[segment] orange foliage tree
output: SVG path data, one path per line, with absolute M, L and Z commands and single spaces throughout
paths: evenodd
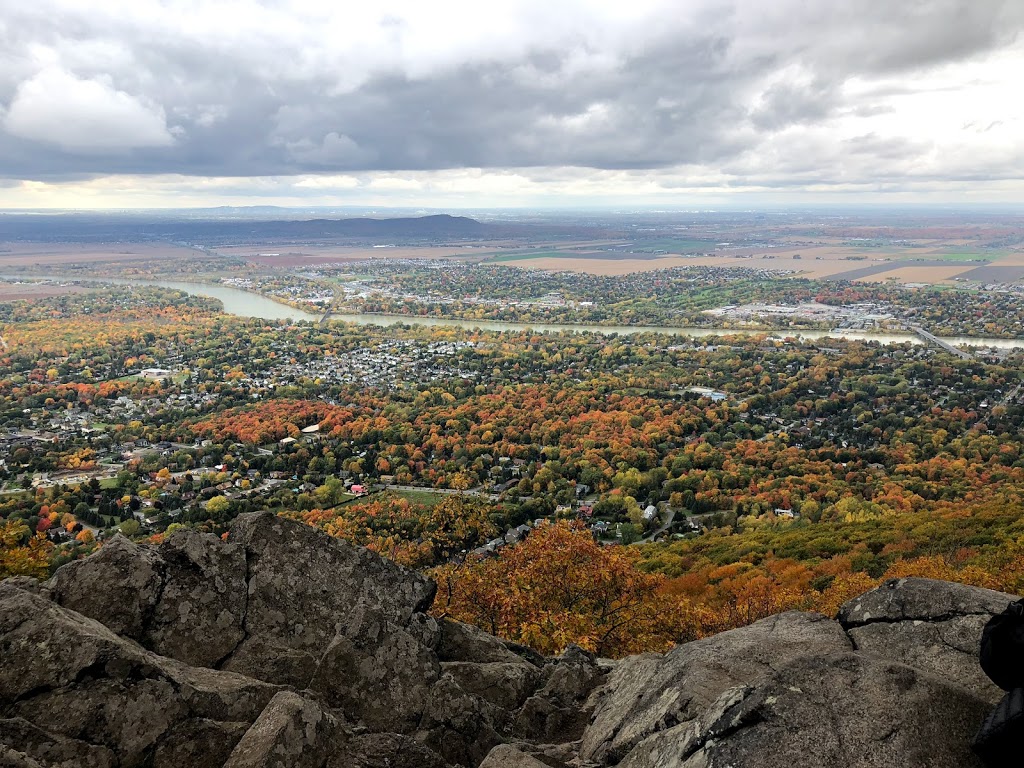
M 556 654 L 573 642 L 600 655 L 617 657 L 645 650 L 663 650 L 676 641 L 695 638 L 699 619 L 687 600 L 662 592 L 665 577 L 639 572 L 629 551 L 620 547 L 605 547 L 596 543 L 586 529 L 564 522 L 537 527 L 523 543 L 503 549 L 497 557 L 482 560 L 475 558 L 433 570 L 439 587 L 434 613 L 478 625 L 491 633 L 522 643 L 546 654 Z

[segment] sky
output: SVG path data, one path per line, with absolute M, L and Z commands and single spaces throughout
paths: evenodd
M 0 208 L 134 208 L 230 205 L 428 206 L 432 208 L 827 203 L 1024 203 L 1024 0 L 362 0 L 101 0 L 0 0 Z

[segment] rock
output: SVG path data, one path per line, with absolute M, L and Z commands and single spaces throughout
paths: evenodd
M 421 644 L 425 646 L 435 653 L 440 643 L 441 637 L 441 631 L 440 622 L 431 615 L 423 613 L 416 613 L 411 618 L 405 629 Z
M 341 748 L 344 741 L 344 734 L 338 721 L 314 702 L 289 691 L 281 691 L 273 699 L 230 754 L 223 768 L 321 768 L 327 764 L 329 756 L 336 754 Z
M 377 731 L 406 733 L 416 729 L 426 705 L 431 685 L 440 677 L 440 667 L 435 655 L 412 635 L 387 619 L 381 611 L 367 606 L 358 606 L 350 614 L 348 624 L 327 649 L 310 685 L 311 689 L 323 695 L 329 705 L 340 708 L 350 717 Z
M 441 662 L 472 662 L 479 663 L 502 662 L 518 662 L 522 657 L 511 650 L 505 642 L 473 626 L 448 619 L 440 620 L 440 638 L 436 651 Z
M 158 547 L 139 546 L 117 537 L 93 556 L 61 568 L 45 585 L 19 578 L 0 582 L 0 768 L 145 768 L 283 766 L 323 768 L 556 768 L 618 765 L 622 768 L 887 768 L 891 766 L 978 767 L 967 746 L 998 694 L 981 674 L 977 658 L 981 627 L 1014 598 L 999 593 L 921 579 L 894 580 L 846 604 L 836 622 L 814 614 L 788 613 L 658 654 L 629 657 L 610 666 L 577 647 L 552 660 L 466 625 L 425 615 L 435 588 L 430 580 L 294 521 L 258 514 L 239 517 L 230 542 L 183 530 Z
M 25 754 L 0 744 L 0 768 L 46 768 Z
M 728 689 L 758 681 L 780 664 L 801 657 L 814 657 L 850 650 L 851 644 L 839 624 L 817 614 L 789 612 L 762 620 L 752 625 L 679 646 L 663 656 L 646 654 L 622 660 L 612 672 L 596 706 L 594 720 L 583 735 L 580 759 L 607 764 L 615 764 L 638 743 L 651 734 L 695 719 Z
M 116 635 L 100 623 L 3 582 L 0 586 L 0 655 L 6 662 L 0 666 L 0 711 L 8 718 L 22 718 L 34 724 L 46 723 L 48 731 L 56 736 L 108 748 L 122 767 L 143 763 L 173 727 L 191 718 L 253 722 L 278 689 L 274 686 L 229 673 L 192 667 L 152 653 L 133 642 Z
M 250 724 L 245 722 L 222 722 L 206 719 L 191 719 L 182 722 L 172 728 L 158 743 L 155 753 L 152 768 L 222 768 L 232 751 L 249 728 Z
M 573 741 L 580 738 L 593 713 L 592 707 L 588 706 L 588 699 L 595 688 L 603 682 L 606 672 L 602 669 L 593 655 L 575 646 L 571 646 L 559 659 L 550 660 L 545 670 L 547 678 L 542 688 L 526 700 L 519 712 L 516 723 L 516 732 L 521 736 L 542 742 Z
M 619 764 L 619 768 L 651 768 L 655 766 L 679 766 L 701 746 L 720 732 L 714 729 L 718 724 L 730 722 L 724 715 L 754 691 L 746 685 L 727 690 L 693 720 L 653 734 L 634 747 Z
M 358 606 L 375 609 L 400 628 L 406 626 L 415 613 L 424 612 L 432 603 L 436 588 L 434 582 L 415 572 L 392 563 L 366 549 L 357 547 L 304 524 L 263 512 L 238 516 L 232 527 L 231 541 L 244 547 L 248 564 L 248 600 L 245 627 L 248 637 L 258 637 L 269 644 L 317 653 L 327 648 L 349 623 L 349 615 Z
M 115 754 L 107 748 L 68 738 L 50 733 L 22 718 L 0 719 L 0 742 L 13 750 L 21 753 L 51 768 L 113 768 L 116 764 Z
M 225 543 L 215 536 L 183 529 L 176 532 L 160 546 L 159 553 L 164 563 L 164 585 L 152 614 L 147 623 L 143 644 L 159 654 L 172 657 L 192 665 L 212 667 L 234 650 L 244 637 L 243 622 L 246 610 L 247 593 L 245 552 L 240 545 Z
M 892 579 L 879 587 L 845 604 L 840 610 L 838 617 L 859 651 L 878 655 L 929 672 L 995 704 L 1004 693 L 988 679 L 977 662 L 982 630 L 992 615 L 999 613 L 1017 598 L 990 590 L 928 579 Z
M 450 763 L 461 766 L 477 766 L 492 747 L 504 741 L 495 727 L 492 706 L 482 699 L 461 689 L 450 675 L 444 675 L 430 690 L 417 738 Z
M 435 752 L 408 736 L 390 733 L 358 735 L 345 745 L 343 752 L 332 758 L 327 768 L 450 768 L 448 764 Z
M 980 765 L 968 745 L 988 707 L 985 702 L 907 666 L 860 654 L 849 653 L 796 659 L 784 665 L 688 743 L 688 749 L 666 761 L 663 753 L 656 761 L 627 759 L 623 765 L 634 768 L 675 765 L 685 768 L 871 768 L 926 765 L 930 768 L 968 768 Z M 635 749 L 646 750 L 643 743 Z
M 221 667 L 224 671 L 230 671 L 256 678 L 275 684 L 291 686 L 300 690 L 309 686 L 317 669 L 319 659 L 310 652 L 279 645 L 260 637 L 250 637 L 243 641 Z
M 517 710 L 536 688 L 540 675 L 540 669 L 518 658 L 516 662 L 498 662 L 484 663 L 462 662 L 445 662 L 441 666 L 443 672 L 452 676 L 462 689 L 506 710 Z
M 504 744 L 494 747 L 489 753 L 478 768 L 549 768 L 549 765 L 524 751 L 518 745 Z
M 842 605 L 837 618 L 845 628 L 864 625 L 873 622 L 886 622 L 915 620 L 928 621 L 940 621 L 967 615 L 978 614 L 991 615 L 1002 612 L 1009 604 L 1019 598 L 991 590 L 954 583 L 920 578 L 891 579 L 880 586 Z
M 155 608 L 163 586 L 163 561 L 152 547 L 140 547 L 121 535 L 116 535 L 91 557 L 70 563 L 60 568 L 46 586 L 55 602 L 98 621 L 117 634 L 135 640 L 141 640 L 148 620 Z
M 90 557 L 61 567 L 45 588 L 57 603 L 95 619 L 117 634 L 138 641 L 154 652 L 197 666 L 214 666 L 242 641 L 247 598 L 245 553 L 242 546 L 224 543 L 218 537 L 185 529 L 177 531 L 159 549 L 136 545 L 119 534 Z

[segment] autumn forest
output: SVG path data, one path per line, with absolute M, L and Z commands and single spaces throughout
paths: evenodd
M 225 315 L 214 302 L 159 287 L 105 287 L 0 304 L 0 574 L 44 577 L 61 564 L 85 556 L 115 534 L 156 542 L 180 525 L 226 536 L 232 519 L 243 512 L 268 508 L 432 574 L 440 586 L 436 610 L 551 654 L 574 642 L 607 656 L 656 650 L 795 607 L 833 613 L 844 600 L 889 577 L 913 574 L 946 578 L 1018 593 L 1024 590 L 1024 398 L 1021 394 L 1020 350 L 976 350 L 964 357 L 922 344 L 772 337 L 756 332 L 699 339 L 646 333 L 626 335 L 273 321 Z

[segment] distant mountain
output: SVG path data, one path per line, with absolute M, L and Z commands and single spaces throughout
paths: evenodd
M 506 230 L 507 226 L 488 225 L 467 217 L 440 214 L 413 218 L 378 218 L 318 219 L 307 221 L 273 222 L 281 230 L 291 229 L 296 232 L 311 235 L 321 234 L 334 236 L 386 238 L 390 237 L 407 238 L 439 237 L 472 238 L 488 237 L 494 230 Z
M 519 238 L 556 234 L 561 228 L 512 223 L 488 224 L 467 217 L 442 214 L 417 217 L 278 220 L 262 218 L 193 218 L 184 214 L 177 216 L 153 213 L 90 213 L 73 212 L 48 214 L 0 213 L 0 241 L 93 242 L 184 242 L 206 245 L 279 241 L 301 243 L 322 242 L 419 244 L 433 242 Z

